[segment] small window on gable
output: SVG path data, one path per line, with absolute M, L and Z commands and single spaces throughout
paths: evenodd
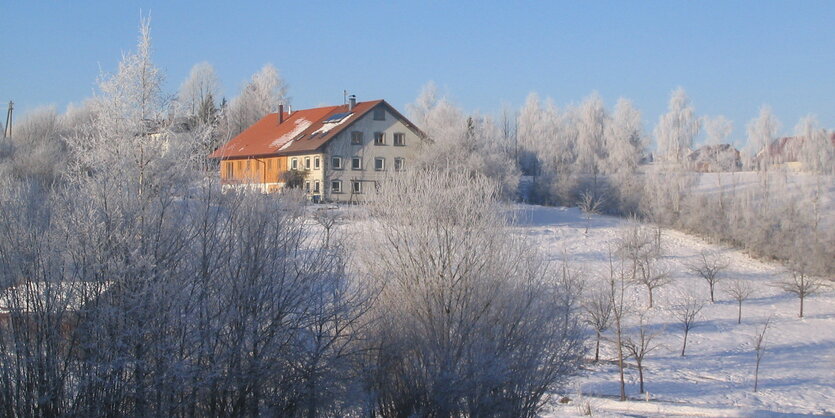
M 361 157 L 353 157 L 352 160 L 352 169 L 355 170 L 362 170 L 362 161 Z
M 314 163 L 313 161 L 314 167 L 315 171 L 316 170 L 320 169 L 320 157 L 316 156 L 315 158 L 314 156 Z
M 359 131 L 352 131 L 351 134 L 351 144 L 356 145 L 362 145 L 363 141 L 363 132 Z
M 351 181 L 352 187 L 352 192 L 356 194 L 358 194 L 362 193 L 362 183 L 359 181 L 353 180 Z
M 342 182 L 339 180 L 335 180 L 331 182 L 331 192 L 334 193 L 342 193 Z
M 385 145 L 385 134 L 382 132 L 375 132 L 374 135 L 374 144 L 377 145 Z
M 381 171 L 385 170 L 385 158 L 381 157 L 376 157 L 375 160 L 375 167 L 374 167 L 376 171 Z
M 374 109 L 373 115 L 373 119 L 381 121 L 385 120 L 385 109 L 382 107 L 378 107 Z
M 298 170 L 298 159 L 296 158 L 292 158 L 291 161 L 291 170 Z
M 403 133 L 395 133 L 393 137 L 393 145 L 398 146 L 405 146 L 405 134 Z
M 311 161 L 310 157 L 305 157 L 304 162 L 304 166 L 305 170 L 310 170 L 311 168 Z
M 397 171 L 404 171 L 405 169 L 405 159 L 403 158 L 395 158 L 394 161 L 394 170 Z
M 339 170 L 343 169 L 342 160 L 342 158 L 338 156 L 333 156 L 332 159 L 331 163 L 332 169 Z

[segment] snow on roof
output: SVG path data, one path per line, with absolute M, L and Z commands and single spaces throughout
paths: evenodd
M 300 118 L 294 121 L 295 125 L 290 131 L 284 134 L 270 143 L 270 146 L 275 148 L 280 146 L 282 150 L 288 142 L 293 140 L 297 136 L 309 127 L 313 123 L 305 118 Z

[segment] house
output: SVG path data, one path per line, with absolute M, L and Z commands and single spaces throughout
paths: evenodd
M 698 172 L 719 172 L 736 171 L 740 169 L 742 165 L 739 151 L 731 145 L 727 144 L 718 144 L 716 145 L 705 145 L 689 153 L 687 158 L 692 168 Z
M 755 157 L 755 163 L 760 164 L 766 163 L 773 164 L 783 164 L 792 167 L 798 167 L 801 160 L 801 155 L 805 140 L 805 137 L 796 136 L 779 138 L 771 142 L 769 145 L 758 152 Z M 835 132 L 830 132 L 829 137 L 830 142 L 835 148 Z
M 277 191 L 285 187 L 301 187 L 312 201 L 351 202 L 364 202 L 383 180 L 406 170 L 417 156 L 426 136 L 413 124 L 384 100 L 359 102 L 351 95 L 348 104 L 285 112 L 282 105 L 277 113 L 269 114 L 216 150 L 208 157 L 220 160 L 219 174 L 224 188 L 254 188 L 266 193 Z

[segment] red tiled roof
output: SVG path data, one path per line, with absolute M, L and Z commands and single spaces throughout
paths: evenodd
M 323 107 L 296 111 L 285 117 L 284 122 L 279 125 L 277 113 L 269 114 L 212 153 L 208 158 L 241 158 L 274 155 L 286 155 L 313 151 L 319 148 L 380 104 L 386 106 L 388 111 L 403 120 L 409 127 L 422 136 L 424 135 L 398 112 L 383 100 L 356 103 L 350 115 L 334 123 L 325 123 L 332 115 L 348 112 L 348 105 Z

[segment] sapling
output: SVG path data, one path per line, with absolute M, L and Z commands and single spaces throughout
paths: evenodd
M 741 324 L 742 308 L 743 302 L 751 297 L 754 292 L 750 282 L 745 280 L 735 280 L 729 283 L 727 291 L 738 304 L 738 324 Z
M 711 303 L 715 302 L 714 292 L 716 284 L 720 281 L 721 274 L 730 264 L 730 260 L 713 251 L 701 251 L 695 262 L 686 264 L 687 268 L 693 273 L 705 280 L 709 286 Z

